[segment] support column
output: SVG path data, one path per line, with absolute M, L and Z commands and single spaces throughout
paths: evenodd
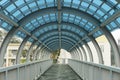
M 76 49 L 78 53 L 79 60 L 83 59 L 82 58 L 81 54 L 78 49 L 77 47 Z
M 83 59 L 83 55 L 78 45 L 78 50 L 81 57 L 81 60 L 84 61 Z
M 78 60 L 79 59 L 77 53 L 78 55 L 77 49 L 76 51 L 76 47 L 74 51 L 75 55 L 75 59 Z
M 104 64 L 102 53 L 100 48 L 97 42 L 96 43 L 96 39 L 95 41 L 93 38 L 91 39 L 94 46 L 97 52 L 99 61 L 100 64 Z
M 30 58 L 30 55 L 33 50 L 34 45 L 37 43 L 36 39 L 31 45 L 27 52 L 26 62 L 29 62 Z
M 13 27 L 12 30 L 10 30 L 2 43 L 0 50 L 0 66 L 2 66 L 4 62 L 4 57 L 7 50 L 8 45 L 10 41 L 13 36 L 19 29 L 18 27 Z
M 75 59 L 75 50 L 73 50 L 72 53 L 73 54 L 72 59 Z
M 38 60 L 40 56 L 40 54 L 41 48 L 39 49 L 38 50 L 35 56 L 35 60 Z
M 81 48 L 85 57 L 85 61 L 87 61 L 87 55 L 84 48 L 83 47 L 82 45 Z
M 29 36 L 27 36 L 22 42 L 18 50 L 16 57 L 16 64 L 20 64 L 20 57 L 24 47 L 29 38 Z
M 87 43 L 86 42 L 85 46 L 89 54 L 90 60 L 90 62 L 93 62 L 93 55 L 91 50 Z
M 114 38 L 113 37 L 111 33 L 106 29 L 106 27 L 102 28 L 101 28 L 103 32 L 108 40 L 112 48 L 115 48 L 113 50 L 115 57 L 115 65 L 118 67 L 120 67 L 120 50 L 119 50 Z
M 34 52 L 33 57 L 34 62 L 36 59 L 36 55 L 40 48 L 40 45 L 42 44 L 39 44 Z

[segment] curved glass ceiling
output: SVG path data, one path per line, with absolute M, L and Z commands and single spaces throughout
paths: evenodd
M 13 0 L 15 1 L 7 0 L 1 0 L 0 3 L 0 14 L 3 14 L 16 23 L 21 26 L 17 26 L 20 27 L 22 27 L 22 29 L 20 28 L 16 34 L 18 36 L 24 39 L 28 34 L 31 34 L 32 35 L 40 41 L 45 43 L 46 45 L 49 41 L 49 40 L 56 39 L 56 41 L 53 41 L 57 44 L 53 47 L 57 46 L 57 50 L 59 47 L 60 43 L 64 45 L 61 46 L 63 47 L 66 45 L 64 43 L 66 42 L 67 46 L 72 47 L 73 45 L 68 44 L 71 43 L 76 43 L 80 41 L 80 40 L 84 40 L 85 42 L 89 42 L 90 40 L 90 38 L 88 37 L 92 37 L 96 38 L 103 34 L 104 33 L 100 30 L 94 31 L 102 24 L 106 26 L 106 27 L 109 31 L 113 31 L 115 29 L 119 28 L 120 22 L 120 15 L 114 16 L 115 14 L 119 13 L 120 9 L 120 4 L 114 0 L 62 0 L 60 4 L 61 5 L 58 5 L 58 1 L 56 0 Z M 15 26 L 12 24 L 11 24 L 6 20 L 1 17 L 0 18 L 0 27 L 8 31 L 13 30 L 11 29 Z M 30 39 L 29 37 L 29 41 L 32 42 L 35 40 L 32 36 Z M 115 18 L 115 19 L 108 21 L 111 17 Z M 34 15 L 34 14 L 38 12 L 42 14 L 40 14 Z M 67 11 L 63 11 L 65 10 L 63 9 L 70 9 Z M 79 11 L 84 14 L 82 14 L 80 15 Z M 61 10 L 59 10 L 59 6 L 61 7 Z M 29 16 L 32 17 L 32 18 L 29 19 Z M 70 13 L 69 10 L 71 9 L 72 9 Z M 33 13 L 33 16 L 31 16 L 29 15 L 32 15 Z M 91 34 L 90 36 L 87 35 Z M 84 39 L 82 38 L 87 37 Z M 48 46 L 50 47 L 49 43 Z M 54 48 L 52 47 L 51 47 L 52 49 Z M 45 11 L 48 10 L 50 11 Z M 96 24 L 97 21 L 97 26 Z

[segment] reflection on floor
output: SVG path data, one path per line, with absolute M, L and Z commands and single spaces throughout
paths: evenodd
M 63 64 L 54 64 L 51 68 L 42 75 L 38 80 L 81 80 L 79 76 L 67 65 Z

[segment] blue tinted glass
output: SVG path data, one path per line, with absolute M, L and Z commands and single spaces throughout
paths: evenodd
M 45 0 L 40 0 L 39 3 L 39 4 L 44 5 L 45 4 Z
M 28 8 L 27 6 L 23 6 L 25 7 L 21 8 L 22 13 L 23 12 L 29 9 Z
M 18 6 L 19 6 L 25 3 L 24 0 L 18 0 L 14 3 Z
M 117 21 L 120 25 L 120 16 L 118 19 L 117 17 Z
M 105 15 L 104 14 L 101 10 L 98 10 L 97 13 L 98 14 L 101 16 Z
M 73 0 L 73 3 L 78 5 L 80 2 L 80 0 Z
M 112 15 L 113 15 L 115 11 L 113 10 L 112 9 L 109 13 Z
M 32 7 L 36 6 L 36 3 L 35 2 L 28 5 L 31 7 L 32 9 Z
M 54 2 L 54 0 L 46 0 L 47 4 L 48 3 Z
M 72 3 L 71 2 L 71 0 L 64 0 L 64 2 Z
M 70 17 L 75 17 L 75 15 L 70 14 Z
M 107 24 L 107 28 L 110 32 L 111 31 L 111 27 L 108 25 Z
M 7 27 L 8 24 L 4 22 L 2 25 L 3 27 Z
M 19 15 L 20 13 L 20 11 L 17 11 L 14 13 L 13 14 L 15 17 Z
M 120 4 L 119 5 L 118 3 L 117 8 L 120 9 Z
M 115 0 L 106 0 L 109 2 L 114 5 L 118 4 L 117 3 L 117 1 Z
M 71 0 L 64 0 L 64 6 L 66 6 L 70 7 L 71 3 Z
M 88 20 L 82 19 L 82 20 L 85 24 L 87 21 Z
M 15 5 L 12 4 L 5 9 L 10 12 L 16 8 Z
M 109 5 L 108 7 L 108 5 L 104 3 L 102 6 L 102 7 L 105 11 L 109 11 L 111 9 Z
M 30 22 L 34 23 L 36 22 L 36 21 L 35 19 Z
M 109 23 L 112 25 L 112 28 L 116 28 L 118 26 L 113 22 Z
M 88 3 L 84 2 L 82 2 L 81 5 L 85 7 L 88 7 L 90 5 Z
M 96 11 L 98 9 L 96 7 L 91 5 L 89 8 L 93 11 Z
M 0 5 L 1 5 L 7 2 L 9 0 L 0 0 Z
M 99 7 L 102 3 L 102 1 L 101 0 L 93 0 L 93 3 L 98 5 Z

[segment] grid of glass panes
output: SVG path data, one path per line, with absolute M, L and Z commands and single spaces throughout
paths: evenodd
M 88 22 L 86 19 L 82 19 L 80 16 L 76 16 L 72 14 L 63 13 L 62 21 L 63 19 L 63 21 L 73 23 L 85 29 L 85 30 L 89 32 L 93 30 L 95 27 L 92 23 Z
M 6 1 L 1 1 L 1 4 L 3 8 L 3 12 L 7 15 L 9 16 L 7 17 L 9 17 L 15 21 L 17 22 L 24 17 L 29 14 L 39 9 L 48 8 L 49 7 L 53 7 L 57 6 L 56 3 L 56 1 L 54 0 L 16 0 L 15 2 L 11 1 L 6 0 L 8 1 L 4 0 Z
M 49 14 L 38 17 L 39 18 L 34 19 L 28 23 L 27 22 L 23 28 L 29 32 L 30 32 L 36 28 L 41 26 L 39 25 L 42 25 L 46 23 L 52 22 L 58 20 L 56 18 L 56 14 L 54 13 L 50 14 Z
M 113 0 L 106 1 L 98 0 L 80 0 L 82 1 L 78 0 L 64 0 L 63 5 L 63 6 L 68 7 L 74 8 L 77 9 L 84 11 L 98 19 L 102 22 L 104 21 L 111 16 L 112 16 L 117 8 L 116 6 L 119 4 L 115 1 Z
M 6 31 L 10 31 L 10 29 L 11 29 L 13 25 L 12 25 L 1 19 L 0 20 L 0 27 L 6 30 Z

